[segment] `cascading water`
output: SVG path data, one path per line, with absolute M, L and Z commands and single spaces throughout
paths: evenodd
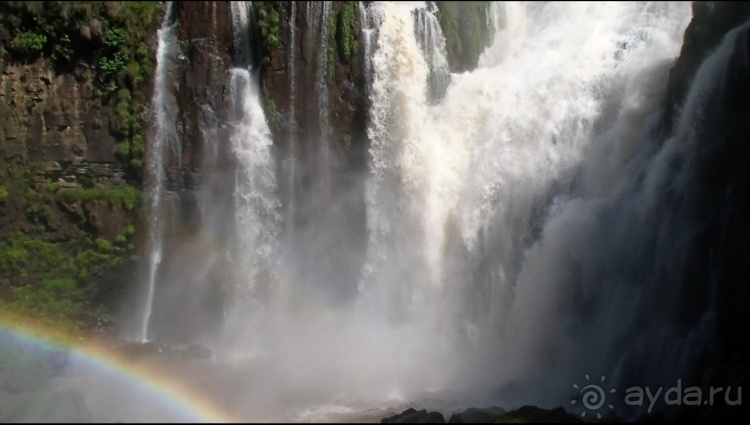
M 233 44 L 234 63 L 243 65 L 249 67 L 251 62 L 251 49 L 249 31 L 249 23 L 251 16 L 252 3 L 248 1 L 232 1 L 230 7 L 232 16 Z
M 254 330 L 248 314 L 259 300 L 259 295 L 272 285 L 277 239 L 281 218 L 279 214 L 280 203 L 278 199 L 271 134 L 263 111 L 257 77 L 257 69 L 253 69 L 249 25 L 252 7 L 250 2 L 232 2 L 232 13 L 235 42 L 236 56 L 236 67 L 230 69 L 229 90 L 230 103 L 229 107 L 230 147 L 236 169 L 233 189 L 234 215 L 232 222 L 234 248 L 233 259 L 239 279 L 237 291 L 238 298 L 227 306 L 225 332 L 230 339 L 253 338 L 249 335 Z M 255 341 L 242 341 L 228 349 L 251 344 Z
M 297 149 L 296 90 L 296 68 L 295 64 L 296 50 L 295 46 L 297 41 L 296 34 L 297 6 L 296 2 L 291 2 L 290 7 L 289 30 L 288 68 L 289 82 L 289 111 L 288 158 L 284 167 L 288 169 L 286 174 L 287 178 L 287 192 L 285 225 L 289 236 L 294 234 L 294 225 L 296 218 L 296 207 Z
M 320 139 L 318 142 L 319 156 L 318 165 L 320 184 L 324 193 L 330 192 L 331 179 L 330 175 L 331 157 L 329 135 L 330 131 L 329 124 L 329 81 L 332 77 L 331 70 L 333 66 L 331 60 L 333 56 L 331 52 L 336 47 L 330 45 L 330 34 L 332 5 L 332 1 L 322 1 L 322 6 L 320 14 L 320 49 L 318 55 L 318 83 L 317 87 L 318 93 L 318 108 L 320 132 Z
M 280 206 L 276 196 L 276 185 L 273 164 L 271 135 L 262 108 L 256 80 L 247 69 L 233 68 L 230 72 L 230 93 L 233 111 L 236 115 L 230 140 L 232 151 L 237 161 L 237 173 L 234 191 L 235 195 L 235 212 L 237 224 L 237 239 L 240 246 L 240 261 L 247 261 L 246 278 L 253 283 L 255 276 L 272 260 L 279 219 L 277 210 Z
M 622 259 L 637 242 L 631 239 L 605 241 L 590 234 L 588 241 L 563 230 L 567 227 L 593 225 L 597 218 L 576 208 L 595 195 L 578 192 L 583 182 L 578 170 L 589 152 L 596 152 L 609 136 L 600 129 L 640 113 L 643 120 L 629 136 L 608 142 L 618 144 L 618 157 L 597 160 L 626 162 L 636 149 L 635 140 L 649 139 L 649 115 L 658 109 L 658 96 L 644 91 L 633 97 L 644 83 L 663 84 L 669 62 L 677 55 L 691 13 L 687 4 L 622 3 L 592 4 L 545 3 L 504 3 L 499 13 L 503 27 L 473 73 L 454 75 L 444 99 L 438 105 L 428 106 L 428 58 L 415 35 L 410 14 L 413 4 L 377 4 L 385 17 L 379 29 L 377 48 L 372 59 L 374 76 L 370 117 L 370 179 L 368 183 L 369 254 L 362 287 L 364 299 L 376 297 L 381 310 L 398 310 L 395 323 L 403 323 L 406 314 L 444 308 L 439 328 L 423 330 L 434 340 L 457 338 L 464 341 L 451 358 L 469 359 L 464 366 L 445 365 L 446 369 L 470 376 L 473 387 L 487 379 L 488 386 L 538 380 L 534 398 L 542 404 L 557 402 L 580 374 L 616 367 L 626 340 L 622 332 L 634 323 L 624 299 L 634 300 L 648 271 L 624 273 Z M 608 307 L 586 312 L 596 325 L 579 324 L 573 328 L 599 342 L 585 345 L 567 326 L 575 311 L 585 310 L 587 303 L 569 297 L 581 290 L 589 302 Z M 613 179 L 605 173 L 590 177 L 596 184 Z M 630 236 L 648 241 L 649 236 L 628 230 Z M 560 216 L 575 211 L 570 221 L 562 225 Z M 568 312 L 569 316 L 553 314 L 558 308 Z M 623 282 L 610 288 L 604 282 Z M 619 334 L 608 337 L 607 328 Z M 607 172 L 623 169 L 609 166 Z
M 372 67 L 371 60 L 372 54 L 373 34 L 375 30 L 371 17 L 370 8 L 365 7 L 364 3 L 360 1 L 358 4 L 362 35 L 363 55 L 365 63 L 364 68 L 365 79 L 368 92 L 369 92 L 372 80 L 371 76 L 372 74 Z
M 164 211 L 166 172 L 166 157 L 168 149 L 179 153 L 180 145 L 176 134 L 174 102 L 169 91 L 170 73 L 170 62 L 177 48 L 176 41 L 172 34 L 173 26 L 171 20 L 173 1 L 167 4 L 161 27 L 157 34 L 157 58 L 152 105 L 155 122 L 152 132 L 152 144 L 145 162 L 149 176 L 148 182 L 149 252 L 147 278 L 147 291 L 144 310 L 138 336 L 139 341 L 148 342 L 148 329 L 153 307 L 154 292 L 159 268 L 162 258 L 164 231 Z
M 372 60 L 374 78 L 372 90 L 369 136 L 371 141 L 370 155 L 372 176 L 367 188 L 370 263 L 367 267 L 384 267 L 383 263 L 388 260 L 388 251 L 403 249 L 403 255 L 418 256 L 412 260 L 415 267 L 401 270 L 407 275 L 399 276 L 388 276 L 386 280 L 397 281 L 405 287 L 419 285 L 424 279 L 412 273 L 424 267 L 416 266 L 425 260 L 419 256 L 425 253 L 419 247 L 428 236 L 419 219 L 420 211 L 413 208 L 422 208 L 419 201 L 410 205 L 404 201 L 409 198 L 418 198 L 428 193 L 429 177 L 418 170 L 425 160 L 424 126 L 427 96 L 425 85 L 429 72 L 413 33 L 413 23 L 408 5 L 384 4 L 385 20 L 379 29 L 377 53 Z M 396 235 L 404 235 L 402 240 L 395 240 Z M 398 145 L 393 141 L 396 136 L 399 140 Z M 405 217 L 401 211 L 410 212 Z
M 415 21 L 414 28 L 417 40 L 430 72 L 429 77 L 429 100 L 436 101 L 442 98 L 450 81 L 450 72 L 446 55 L 446 50 L 445 41 L 438 20 L 435 15 L 437 8 L 433 2 L 426 2 L 425 7 L 416 8 L 413 12 Z
M 473 72 L 450 75 L 434 5 L 421 2 L 359 4 L 369 109 L 369 162 L 366 176 L 367 248 L 366 259 L 331 259 L 333 242 L 343 232 L 340 220 L 315 216 L 323 211 L 301 201 L 295 214 L 315 224 L 288 228 L 287 237 L 277 241 L 280 220 L 270 132 L 263 114 L 255 69 L 250 68 L 248 2 L 232 2 L 236 56 L 242 60 L 230 71 L 230 144 L 236 172 L 230 232 L 236 239 L 233 267 L 246 288 L 275 287 L 273 291 L 247 291 L 253 306 L 229 311 L 224 333 L 253 352 L 243 358 L 248 375 L 242 394 L 244 413 L 277 419 L 324 420 L 336 412 L 440 398 L 441 403 L 520 405 L 570 406 L 571 386 L 585 375 L 606 376 L 612 385 L 670 383 L 691 366 L 714 321 L 706 300 L 689 303 L 705 314 L 690 323 L 676 319 L 683 307 L 665 295 L 670 287 L 681 289 L 702 201 L 686 195 L 696 178 L 689 167 L 699 161 L 692 149 L 699 137 L 691 123 L 705 114 L 701 101 L 722 70 L 731 47 L 729 39 L 698 73 L 673 137 L 666 139 L 659 130 L 667 76 L 690 18 L 690 4 L 666 2 L 505 2 L 492 5 L 486 24 L 498 31 Z M 322 137 L 317 157 L 294 172 L 319 177 L 329 192 L 321 203 L 317 186 L 304 194 L 332 209 L 347 195 L 324 183 L 328 168 L 328 67 L 330 2 L 307 4 L 307 21 L 321 35 L 315 77 Z M 347 274 L 334 268 L 346 262 L 361 275 L 344 289 L 337 286 Z M 291 106 L 296 102 L 294 69 L 290 69 Z M 289 258 L 276 262 L 277 245 L 282 243 Z M 659 310 L 657 317 L 647 321 L 646 313 Z

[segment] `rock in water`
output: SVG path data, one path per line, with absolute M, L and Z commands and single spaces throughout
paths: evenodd
M 412 408 L 410 408 L 399 414 L 395 415 L 381 420 L 381 423 L 445 423 L 444 417 L 438 412 L 428 412 L 424 409 L 418 411 Z
M 449 423 L 494 423 L 507 412 L 500 407 L 492 406 L 494 407 L 480 408 L 469 408 L 460 413 L 456 413 L 449 418 Z

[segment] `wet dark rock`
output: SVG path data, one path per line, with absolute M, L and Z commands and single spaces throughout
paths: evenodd
M 418 411 L 412 408 L 410 408 L 399 414 L 395 415 L 381 420 L 381 423 L 446 423 L 443 415 L 438 412 L 428 412 L 424 409 Z
M 288 7 L 284 9 L 285 16 L 281 19 L 280 29 L 281 39 L 279 45 L 267 54 L 268 59 L 261 68 L 261 85 L 266 102 L 274 105 L 275 113 L 267 113 L 270 126 L 273 130 L 273 137 L 282 157 L 291 155 L 291 149 L 295 152 L 294 156 L 301 162 L 310 161 L 310 168 L 314 163 L 319 140 L 325 134 L 332 148 L 333 157 L 330 166 L 340 172 L 332 175 L 342 175 L 353 170 L 363 171 L 365 163 L 359 159 L 366 155 L 367 142 L 366 129 L 367 105 L 364 70 L 365 61 L 361 44 L 361 23 L 357 12 L 351 33 L 357 44 L 359 51 L 346 60 L 339 54 L 333 56 L 332 74 L 327 83 L 329 104 L 329 129 L 320 129 L 320 111 L 318 107 L 319 73 L 317 62 L 320 39 L 319 22 L 306 23 L 304 17 L 309 15 L 308 8 L 323 9 L 319 2 L 297 2 L 295 40 L 289 40 L 291 11 Z M 291 85 L 290 58 L 294 61 L 295 104 L 291 105 Z M 332 17 L 337 19 L 347 2 L 332 2 Z M 294 128 L 290 125 L 292 115 L 296 124 Z M 342 43 L 336 40 L 336 46 Z
M 174 32 L 178 44 L 176 56 L 168 64 L 171 86 L 166 94 L 166 107 L 175 114 L 177 137 L 181 146 L 167 154 L 164 160 L 167 169 L 166 184 L 171 202 L 164 206 L 165 222 L 176 223 L 164 238 L 168 246 L 160 271 L 165 276 L 184 275 L 188 286 L 197 285 L 198 291 L 185 290 L 186 281 L 178 279 L 164 279 L 160 281 L 156 302 L 163 298 L 173 300 L 166 306 L 158 305 L 149 325 L 150 337 L 175 346 L 182 346 L 194 340 L 211 335 L 223 318 L 220 302 L 222 285 L 199 285 L 197 274 L 205 274 L 207 280 L 220 273 L 211 266 L 213 252 L 201 251 L 194 242 L 199 238 L 196 233 L 201 219 L 198 200 L 202 189 L 209 193 L 216 209 L 231 209 L 232 192 L 224 190 L 233 180 L 234 159 L 229 142 L 228 132 L 230 87 L 230 69 L 235 65 L 232 58 L 234 37 L 230 2 L 177 2 L 172 12 L 177 25 Z M 180 350 L 172 352 L 176 357 L 205 358 L 208 354 L 203 350 Z M 197 255 L 193 248 L 201 252 L 196 262 L 187 261 L 188 266 L 197 265 L 211 270 L 186 267 L 185 255 Z
M 719 44 L 727 32 L 746 21 L 750 13 L 750 2 L 727 2 L 697 1 L 692 3 L 693 17 L 684 34 L 684 39 L 680 54 L 670 72 L 667 87 L 667 101 L 665 122 L 669 128 L 673 124 L 672 120 L 676 118 L 676 112 L 681 106 L 685 99 L 696 72 L 706 57 L 710 55 Z
M 176 17 L 178 24 L 177 37 L 181 44 L 184 57 L 180 65 L 175 66 L 176 88 L 174 92 L 179 121 L 177 127 L 181 129 L 182 158 L 169 158 L 169 165 L 180 164 L 187 168 L 200 168 L 203 162 L 207 145 L 218 141 L 205 139 L 202 126 L 210 121 L 205 115 L 207 109 L 215 112 L 220 123 L 226 114 L 223 94 L 229 91 L 227 74 L 230 67 L 233 37 L 230 7 L 229 2 L 182 2 L 177 6 Z M 183 187 L 184 181 L 171 182 L 178 187 Z M 181 179 L 183 173 L 178 173 L 171 178 Z
M 449 419 L 449 423 L 494 423 L 507 412 L 503 408 L 492 406 L 494 407 L 480 408 L 469 408 L 460 413 L 453 414 Z
M 545 409 L 533 406 L 526 406 L 507 412 L 502 408 L 494 406 L 483 408 L 469 408 L 460 413 L 453 414 L 448 423 L 584 423 L 581 419 L 571 414 L 567 413 L 563 407 L 552 409 Z M 411 408 L 399 414 L 381 420 L 381 423 L 445 423 L 443 416 L 437 412 L 428 412 L 424 409 L 418 410 Z

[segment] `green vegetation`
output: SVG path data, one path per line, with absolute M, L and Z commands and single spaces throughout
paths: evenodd
M 29 285 L 13 288 L 12 293 L 16 307 L 28 312 L 33 312 L 39 314 L 46 314 L 61 317 L 65 317 L 76 314 L 77 312 L 82 311 L 85 303 L 85 294 L 83 289 L 77 285 L 77 282 L 73 279 L 68 278 L 60 279 L 51 278 L 42 280 L 40 285 L 36 286 Z
M 126 210 L 130 211 L 140 205 L 144 197 L 143 193 L 132 187 L 128 186 L 123 188 L 103 189 L 80 189 L 74 188 L 61 191 L 60 196 L 62 200 L 70 202 L 81 201 L 107 201 L 113 206 L 122 205 Z
M 74 239 L 66 243 L 55 243 L 38 236 L 19 233 L 4 237 L 0 244 L 0 291 L 7 294 L 1 302 L 3 309 L 23 313 L 28 316 L 43 317 L 80 329 L 104 315 L 103 307 L 93 300 L 104 271 L 123 265 L 127 258 L 126 254 L 132 247 L 129 240 L 133 233 L 131 229 L 127 229 L 112 241 L 99 237 L 94 237 L 82 232 Z
M 274 122 L 276 120 L 277 116 L 277 107 L 273 99 L 268 99 L 267 102 L 267 107 L 266 109 L 268 113 L 268 118 L 270 122 Z
M 32 57 L 41 53 L 47 41 L 47 39 L 45 35 L 32 32 L 21 31 L 17 31 L 15 36 L 10 42 L 8 46 L 10 51 L 26 57 Z
M 326 63 L 328 68 L 325 71 L 329 82 L 334 79 L 335 67 L 337 56 L 336 44 L 337 38 L 337 13 L 332 10 L 328 23 L 328 39 L 327 52 L 325 52 L 327 59 Z
M 462 72 L 477 67 L 479 57 L 484 50 L 491 42 L 493 34 L 487 24 L 490 2 L 484 1 L 468 1 L 464 2 L 446 1 L 437 1 L 438 11 L 437 16 L 446 41 L 446 47 L 449 64 L 452 72 Z
M 136 231 L 135 227 L 131 224 L 125 226 L 120 234 L 115 237 L 114 242 L 120 244 L 124 244 L 134 235 Z
M 152 76 L 153 68 L 150 49 L 146 41 L 149 35 L 153 34 L 158 24 L 159 4 L 152 2 L 123 2 L 117 12 L 116 19 L 108 20 L 109 27 L 104 30 L 103 45 L 98 63 L 100 74 L 100 83 L 106 91 L 118 90 L 121 94 L 123 89 L 133 91 L 139 87 Z
M 335 74 L 336 64 L 339 59 L 347 63 L 351 63 L 351 60 L 357 52 L 358 48 L 358 41 L 356 35 L 356 28 L 357 10 L 358 6 L 356 2 L 346 1 L 338 11 L 332 10 L 328 23 L 328 48 L 326 54 L 326 59 L 327 69 L 325 70 L 328 80 L 333 81 Z
M 57 63 L 64 61 L 71 57 L 74 53 L 71 40 L 67 34 L 66 34 L 61 37 L 59 41 L 54 47 L 52 55 L 52 60 Z
M 145 108 L 144 104 L 135 102 L 131 98 L 131 93 L 126 89 L 121 89 L 117 97 L 119 101 L 116 106 L 116 115 L 121 126 L 121 132 L 124 139 L 117 147 L 117 155 L 122 159 L 128 162 L 135 169 L 140 170 L 143 165 L 143 157 L 145 150 L 145 144 L 141 124 L 141 116 Z
M 102 73 L 110 77 L 115 76 L 124 68 L 127 62 L 127 58 L 124 54 L 117 52 L 112 58 L 106 57 L 100 58 L 99 64 L 99 68 Z
M 110 106 L 116 109 L 115 117 L 119 122 L 113 123 L 120 128 L 118 155 L 136 173 L 141 173 L 143 161 L 143 137 L 140 118 L 146 101 L 140 92 L 146 82 L 150 80 L 154 68 L 153 55 L 148 43 L 155 32 L 162 7 L 158 2 L 138 1 L 134 2 L 114 1 L 103 2 L 61 1 L 29 2 L 10 1 L 0 3 L 0 43 L 7 46 L 6 59 L 10 61 L 31 61 L 41 58 L 48 61 L 57 72 L 66 72 L 82 68 L 96 95 L 95 104 L 99 106 Z
M 134 171 L 142 171 L 144 151 L 144 137 L 141 124 L 142 120 L 141 116 L 145 108 L 144 102 L 136 98 L 135 93 L 152 75 L 154 66 L 150 47 L 145 42 L 148 35 L 152 34 L 158 24 L 157 16 L 159 9 L 158 3 L 148 2 L 126 2 L 121 5 L 117 15 L 119 19 L 111 21 L 111 27 L 104 31 L 104 41 L 103 54 L 98 63 L 99 73 L 98 88 L 105 98 L 114 94 L 110 100 L 110 104 L 114 104 L 122 138 L 117 148 L 118 157 L 127 162 Z
M 281 18 L 284 14 L 284 2 L 278 1 L 264 1 L 253 3 L 253 8 L 257 24 L 260 29 L 263 40 L 263 47 L 267 53 L 278 47 L 281 41 Z
M 357 53 L 358 47 L 358 43 L 355 34 L 357 14 L 357 10 L 358 6 L 356 2 L 351 1 L 347 1 L 339 13 L 338 18 L 339 32 L 340 36 L 338 37 L 339 45 L 343 59 L 348 62 Z
M 9 201 L 20 207 L 31 225 L 21 232 L 3 228 L 0 240 L 0 309 L 6 313 L 21 317 L 43 320 L 70 330 L 79 331 L 89 327 L 98 320 L 109 320 L 103 304 L 97 300 L 98 293 L 106 283 L 103 279 L 104 273 L 133 260 L 135 225 L 126 221 L 121 223 L 117 234 L 106 238 L 95 227 L 95 218 L 85 207 L 79 206 L 79 218 L 89 217 L 84 226 L 68 225 L 66 238 L 62 241 L 47 231 L 47 226 L 62 219 L 66 211 L 76 211 L 69 205 L 76 202 L 107 201 L 110 207 L 133 211 L 142 203 L 142 193 L 131 187 L 111 189 L 68 189 L 55 191 L 49 182 L 36 189 L 32 178 L 38 170 L 34 163 L 29 163 L 22 174 L 14 170 L 17 187 L 26 189 Z
M 49 178 L 43 184 L 35 179 L 44 168 L 42 164 L 30 161 L 20 168 L 18 159 L 6 163 L 5 171 L 0 171 L 0 194 L 10 192 L 1 205 L 4 211 L 16 211 L 21 216 L 18 220 L 0 228 L 0 310 L 4 316 L 11 315 L 25 320 L 40 321 L 70 331 L 78 332 L 89 329 L 99 322 L 110 320 L 102 293 L 114 285 L 108 274 L 126 275 L 134 269 L 136 224 L 143 199 L 142 192 L 130 186 L 108 189 L 85 188 L 75 189 L 57 189 Z M 130 211 L 128 215 L 116 215 L 104 224 L 100 218 L 109 211 Z
M 127 43 L 127 38 L 126 32 L 124 28 L 114 28 L 106 29 L 104 41 L 105 45 L 109 47 L 114 49 L 118 49 Z
M 0 215 L 7 219 L 0 229 L 0 312 L 3 316 L 43 322 L 70 330 L 83 331 L 108 318 L 106 310 L 108 291 L 115 288 L 118 280 L 134 272 L 136 226 L 142 218 L 143 193 L 134 187 L 100 188 L 94 169 L 60 163 L 62 168 L 48 170 L 49 163 L 16 156 L 10 158 L 0 155 Z M 55 75 L 73 75 L 90 96 L 87 106 L 106 108 L 110 118 L 109 129 L 118 142 L 117 155 L 133 175 L 141 172 L 144 150 L 143 113 L 148 103 L 146 87 L 154 68 L 152 45 L 163 6 L 158 2 L 109 2 L 57 1 L 35 2 L 8 1 L 0 3 L 0 51 L 2 62 L 19 65 L 25 79 L 36 69 L 52 70 Z M 28 108 L 18 112 L 21 127 L 30 125 L 30 115 L 39 113 L 36 99 L 30 99 Z M 58 173 L 64 178 L 74 175 L 80 188 L 58 189 Z

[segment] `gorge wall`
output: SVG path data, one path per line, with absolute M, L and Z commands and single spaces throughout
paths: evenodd
M 0 296 L 4 311 L 40 317 L 55 323 L 64 323 L 75 329 L 112 329 L 113 319 L 110 307 L 133 283 L 138 229 L 142 218 L 141 170 L 145 140 L 146 109 L 153 58 L 150 47 L 160 8 L 156 3 L 4 2 L 0 7 L 0 215 Z
M 296 254 L 306 264 L 364 255 L 366 235 L 363 175 L 367 169 L 367 140 L 368 88 L 363 25 L 365 2 L 256 2 L 249 12 L 249 46 L 241 46 L 233 31 L 238 19 L 227 2 L 175 2 L 172 8 L 176 52 L 170 59 L 168 106 L 174 113 L 177 145 L 167 150 L 165 249 L 154 302 L 161 306 L 154 315 L 154 332 L 162 337 L 189 338 L 179 329 L 191 329 L 194 334 L 210 335 L 213 328 L 226 319 L 224 308 L 235 283 L 220 259 L 215 262 L 217 246 L 227 250 L 232 237 L 221 224 L 232 219 L 233 200 L 234 170 L 238 165 L 231 136 L 238 124 L 233 121 L 233 79 L 228 77 L 234 67 L 247 67 L 258 78 L 264 114 L 273 138 L 276 179 L 284 224 L 281 233 L 303 235 Z M 436 12 L 447 25 L 453 25 L 448 50 L 451 69 L 464 70 L 475 68 L 482 50 L 490 41 L 490 16 L 489 2 L 473 2 L 467 15 L 446 2 L 446 12 Z M 343 230 L 334 237 L 318 235 L 324 223 L 336 223 Z M 357 280 L 358 270 L 352 269 L 339 279 L 350 282 Z M 185 270 L 181 265 L 181 258 L 197 259 Z M 330 193 L 347 193 L 332 204 Z M 205 227 L 212 229 L 207 241 Z M 370 17 L 364 28 L 374 25 Z
M 748 155 L 748 137 L 750 129 L 747 119 L 750 108 L 748 101 L 750 94 L 750 32 L 746 25 L 735 42 L 731 57 L 722 81 L 717 81 L 716 92 L 724 94 L 712 97 L 706 107 L 706 120 L 715 122 L 711 127 L 707 127 L 705 137 L 712 142 L 699 152 L 706 160 L 697 171 L 705 185 L 693 188 L 698 193 L 711 194 L 706 214 L 712 217 L 707 227 L 702 230 L 702 241 L 690 260 L 694 282 L 710 280 L 716 289 L 712 304 L 716 315 L 715 336 L 705 360 L 696 373 L 713 385 L 744 387 L 750 382 L 747 363 L 750 353 L 750 338 L 745 330 L 750 320 L 746 307 L 750 297 L 748 282 L 750 275 L 746 260 L 750 252 L 750 230 L 745 222 L 749 208 L 747 183 L 750 178 L 747 168 L 743 164 Z M 713 52 L 729 32 L 746 22 L 750 16 L 749 3 L 693 2 L 693 18 L 686 30 L 682 50 L 670 72 L 667 85 L 666 126 L 671 127 L 674 123 L 670 121 L 679 110 L 700 63 Z M 747 414 L 747 407 L 705 408 L 697 417 L 695 411 L 685 411 L 684 420 L 725 418 L 729 420 L 739 414 Z M 708 275 L 705 271 L 712 267 L 719 272 L 715 275 Z

